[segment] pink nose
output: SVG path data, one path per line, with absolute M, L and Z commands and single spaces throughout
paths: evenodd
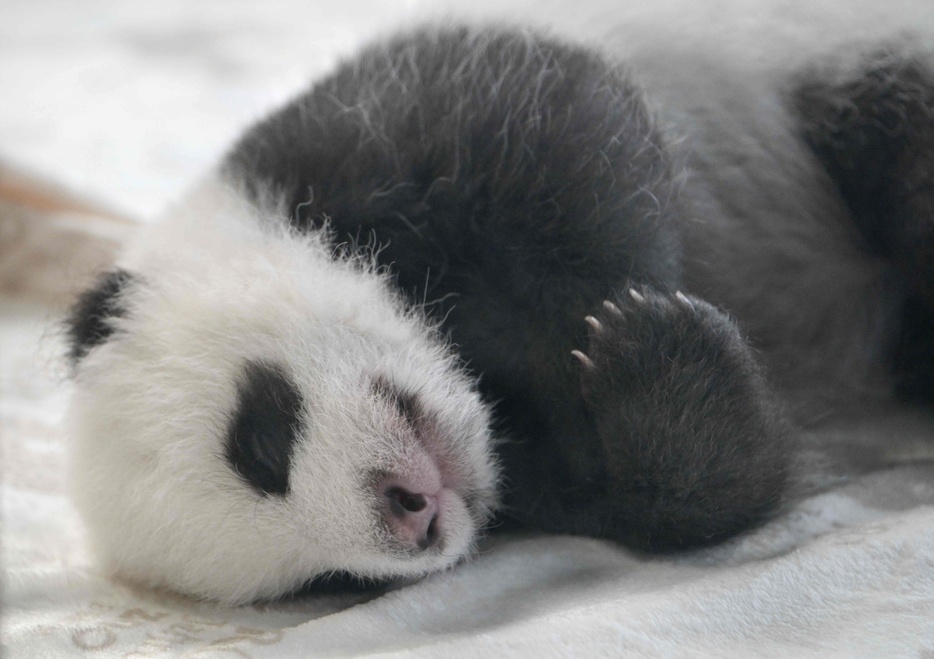
M 387 522 L 395 538 L 405 544 L 423 550 L 430 548 L 439 541 L 439 508 L 437 496 L 412 491 L 396 481 L 381 488 L 382 493 L 387 503 Z

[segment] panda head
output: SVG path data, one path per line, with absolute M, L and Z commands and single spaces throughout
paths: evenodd
M 469 553 L 494 504 L 497 469 L 491 452 L 490 417 L 474 386 L 443 341 L 419 313 L 406 307 L 366 259 L 340 257 L 322 234 L 298 235 L 273 213 L 262 214 L 217 180 L 203 185 L 162 222 L 147 228 L 121 264 L 78 299 L 67 326 L 76 384 L 68 422 L 74 436 L 70 475 L 74 499 L 88 526 L 92 545 L 111 571 L 136 582 L 232 603 L 274 597 L 300 588 L 305 582 L 339 572 L 376 580 L 419 576 L 450 566 Z

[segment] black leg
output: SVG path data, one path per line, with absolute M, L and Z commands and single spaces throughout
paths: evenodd
M 589 346 L 575 354 L 581 363 L 581 386 L 605 460 L 612 513 L 605 522 L 605 534 L 645 548 L 663 549 L 722 540 L 767 518 L 779 505 L 789 477 L 789 466 L 793 457 L 792 439 L 753 356 L 732 320 L 705 301 L 678 293 L 669 296 L 644 287 L 620 293 L 585 321 L 590 325 Z
M 930 338 L 934 329 L 934 61 L 892 49 L 875 51 L 853 68 L 826 68 L 808 72 L 796 81 L 791 100 L 801 122 L 804 137 L 839 188 L 868 250 L 891 260 L 906 289 L 900 334 L 893 342 L 892 355 L 898 393 L 910 399 L 934 400 L 934 341 Z

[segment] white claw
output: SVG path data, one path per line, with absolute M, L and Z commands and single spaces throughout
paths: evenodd
M 621 317 L 623 315 L 620 309 L 612 302 L 606 299 L 603 303 L 604 308 L 611 313 Z
M 578 350 L 572 350 L 571 354 L 580 361 L 583 366 L 589 369 L 596 369 L 595 365 L 591 359 L 587 355 L 582 352 Z
M 694 304 L 680 291 L 676 291 L 675 296 L 680 302 L 694 310 Z
M 645 299 L 644 296 L 634 289 L 630 288 L 628 292 L 633 299 L 639 304 L 645 303 Z
M 593 329 L 595 333 L 599 334 L 603 332 L 603 327 L 599 320 L 593 316 L 588 315 L 584 319 L 587 324 Z

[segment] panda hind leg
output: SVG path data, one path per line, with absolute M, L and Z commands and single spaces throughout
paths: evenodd
M 791 104 L 796 113 L 805 140 L 832 179 L 848 207 L 863 244 L 870 253 L 888 259 L 904 293 L 898 333 L 892 338 L 890 352 L 896 391 L 903 399 L 934 402 L 934 57 L 913 52 L 902 46 L 878 49 L 858 58 L 856 66 L 824 66 L 796 76 L 791 94 Z
M 590 340 L 585 348 L 574 353 L 579 360 L 582 392 L 605 456 L 611 510 L 605 518 L 604 534 L 633 546 L 654 551 L 718 542 L 760 523 L 781 507 L 787 489 L 794 455 L 793 439 L 759 366 L 733 320 L 705 301 L 679 293 L 669 295 L 643 286 L 623 291 L 586 318 Z

